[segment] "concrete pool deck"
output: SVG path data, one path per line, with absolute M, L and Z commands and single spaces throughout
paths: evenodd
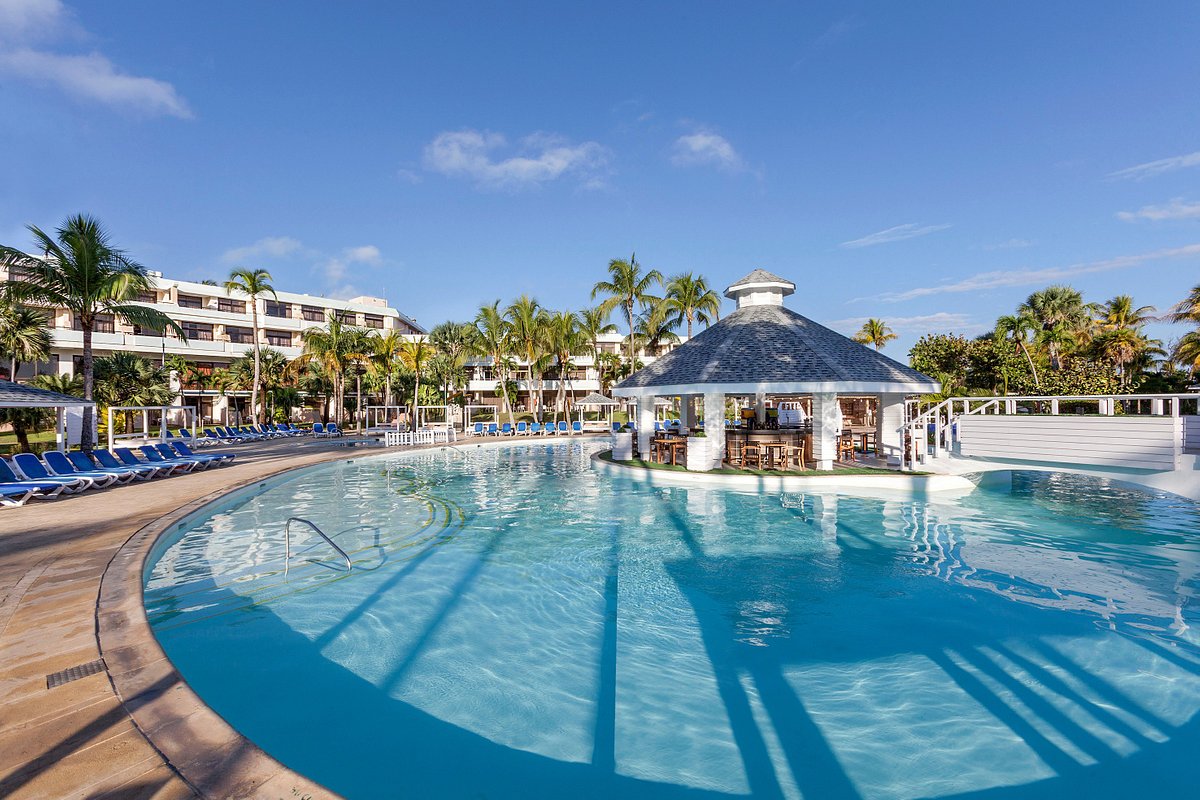
M 356 451 L 303 440 L 287 440 L 229 448 L 240 456 L 231 466 L 0 511 L 0 797 L 17 798 L 331 797 L 331 793 L 283 768 L 231 729 L 188 688 L 151 635 L 141 604 L 141 563 L 153 540 L 174 520 L 235 487 L 296 467 L 355 457 Z M 96 672 L 47 689 L 50 675 L 101 660 Z M 134 537 L 138 546 L 122 549 Z

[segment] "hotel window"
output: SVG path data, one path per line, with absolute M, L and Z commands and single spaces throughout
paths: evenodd
M 303 320 L 311 322 L 324 322 L 326 318 L 325 310 L 319 307 L 303 305 L 302 308 L 302 316 Z
M 226 326 L 226 333 L 230 343 L 239 344 L 253 344 L 253 334 L 250 328 Z
M 381 315 L 364 314 L 364 325 L 369 328 L 382 329 L 384 328 L 384 319 Z
M 265 300 L 265 316 L 281 318 L 290 318 L 292 310 L 290 304 L 284 302 L 280 302 L 272 300 Z
M 144 327 L 140 325 L 135 324 L 132 326 L 134 335 L 149 336 L 161 337 L 164 333 L 160 330 L 155 330 L 151 328 Z
M 113 315 L 109 314 L 99 314 L 94 317 L 93 330 L 94 333 L 115 333 L 115 320 Z M 82 331 L 83 327 L 79 317 L 75 315 L 74 320 L 74 330 Z
M 180 293 L 177 297 L 177 305 L 182 308 L 190 308 L 199 309 L 204 307 L 203 297 L 195 295 L 189 295 Z
M 246 305 L 245 301 L 222 298 L 218 298 L 218 310 L 227 313 L 246 314 Z
M 205 341 L 213 341 L 213 324 L 183 321 L 180 324 L 188 340 Z
M 267 330 L 266 335 L 267 341 L 270 346 L 277 347 L 292 347 L 292 336 L 291 332 Z
M 157 293 L 154 291 L 145 291 L 138 294 L 136 301 L 143 303 L 154 304 L 158 302 Z
M 354 312 L 346 311 L 335 311 L 335 316 L 338 321 L 346 325 L 357 325 L 356 315 Z

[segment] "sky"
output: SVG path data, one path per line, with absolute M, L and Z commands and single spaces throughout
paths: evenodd
M 667 275 L 694 271 L 719 291 L 757 267 L 795 281 L 789 308 L 850 334 L 869 316 L 885 320 L 900 336 L 884 352 L 901 359 L 922 332 L 982 333 L 1032 291 L 1066 282 L 1097 303 L 1121 293 L 1165 311 L 1200 279 L 1200 3 L 1188 2 L 573 3 L 79 2 L 0 0 L 0 243 L 29 248 L 28 223 L 50 230 L 74 213 L 93 214 L 134 259 L 173 278 L 223 280 L 233 267 L 266 268 L 279 289 L 331 296 L 380 295 L 424 326 L 472 318 L 480 304 L 527 293 L 551 308 L 583 308 L 610 259 L 630 257 Z M 1185 330 L 1161 323 L 1150 334 L 1170 341 Z

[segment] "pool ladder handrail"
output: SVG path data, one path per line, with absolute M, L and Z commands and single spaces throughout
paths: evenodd
M 298 517 L 290 517 L 285 524 L 285 574 L 289 567 L 291 555 L 290 540 L 290 526 L 294 522 L 305 524 L 319 535 L 325 541 L 345 560 L 348 573 L 353 569 L 349 555 L 314 523 L 310 520 Z

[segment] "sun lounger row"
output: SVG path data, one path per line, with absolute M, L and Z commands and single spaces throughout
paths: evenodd
M 509 423 L 489 423 L 475 422 L 471 434 L 478 436 L 542 435 L 551 435 L 583 432 L 582 424 L 578 421 L 574 421 L 569 424 L 565 421 L 560 421 L 556 423 L 552 422 L 538 423 L 516 422 L 515 427 Z
M 336 424 L 332 422 L 325 424 L 317 422 L 313 424 L 312 431 L 312 435 L 316 438 L 340 437 L 345 434 Z
M 168 430 L 164 431 L 164 438 L 171 440 L 178 438 L 204 447 L 218 444 L 233 444 L 252 441 L 262 441 L 270 439 L 304 436 L 309 432 L 288 424 L 263 424 L 265 425 L 227 426 L 215 426 L 203 428 L 202 435 L 193 437 L 187 429 L 179 429 L 178 434 L 173 434 Z
M 179 441 L 170 444 L 146 445 L 139 448 L 140 456 L 129 448 L 97 449 L 87 453 L 80 451 L 66 452 L 48 451 L 40 457 L 31 453 L 16 454 L 8 460 L 0 458 L 0 506 L 19 506 L 31 499 L 47 499 L 69 494 L 195 471 L 231 462 L 236 456 L 230 453 L 197 454 L 186 443 Z

